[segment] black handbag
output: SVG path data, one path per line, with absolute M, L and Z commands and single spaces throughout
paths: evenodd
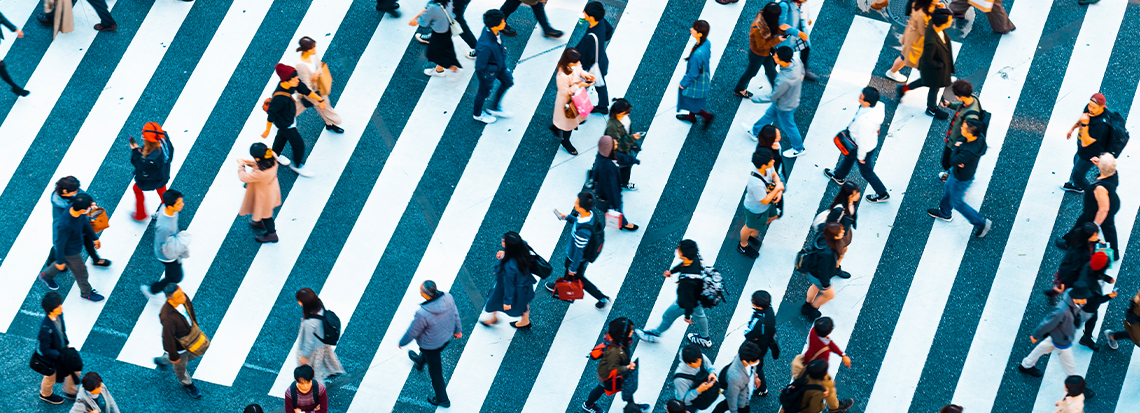
M 37 351 L 33 351 L 29 364 L 30 368 L 40 374 L 46 376 L 55 375 L 55 370 L 54 363 L 49 360 Z
M 532 264 L 530 269 L 530 273 L 542 279 L 544 279 L 550 276 L 552 272 L 552 267 L 549 262 L 538 254 L 531 248 L 528 245 L 532 259 Z

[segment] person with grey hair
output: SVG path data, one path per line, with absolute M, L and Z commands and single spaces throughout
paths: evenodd
M 399 349 L 415 340 L 420 348 L 420 354 L 410 349 L 407 354 L 414 363 L 417 370 L 422 370 L 424 365 L 427 365 L 435 395 L 426 399 L 432 406 L 450 407 L 450 401 L 446 393 L 446 384 L 443 379 L 441 354 L 452 337 L 458 339 L 462 337 L 462 324 L 453 297 L 445 292 L 439 291 L 435 281 L 425 280 L 419 288 L 420 294 L 425 300 L 417 311 L 410 326 L 398 343 Z
M 1097 225 L 1103 235 L 1104 240 L 1108 242 L 1113 252 L 1112 257 L 1114 261 L 1120 259 L 1120 253 L 1114 217 L 1120 208 L 1120 199 L 1117 193 L 1119 179 L 1116 173 L 1116 159 L 1111 153 L 1102 153 L 1097 157 L 1091 158 L 1092 163 L 1099 169 L 1100 173 L 1095 181 L 1089 184 L 1083 194 L 1084 199 L 1082 212 L 1067 235 L 1061 239 L 1057 241 L 1057 246 L 1067 250 L 1070 243 L 1076 245 L 1071 234 L 1075 234 L 1085 223 L 1091 222 Z

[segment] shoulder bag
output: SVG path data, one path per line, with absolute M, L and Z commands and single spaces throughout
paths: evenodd
M 595 63 L 588 72 L 595 79 L 592 87 L 601 87 L 606 85 L 600 69 L 600 39 L 593 33 L 588 34 L 595 39 Z
M 29 363 L 30 368 L 40 374 L 46 376 L 55 375 L 55 370 L 54 363 L 47 359 L 47 358 L 40 354 L 38 350 L 34 350 Z
M 188 314 L 190 315 L 191 327 L 191 332 L 186 336 L 177 338 L 179 342 L 186 351 L 197 357 L 201 357 L 206 351 L 210 344 L 210 340 L 200 329 L 198 324 L 191 304 L 186 306 Z
M 452 36 L 458 36 L 462 34 L 464 30 L 460 24 L 456 20 L 451 17 L 451 13 L 446 10 L 443 6 L 439 6 L 444 9 L 444 13 L 448 20 L 449 24 L 450 32 Z
M 333 79 L 326 63 L 322 62 L 321 71 L 316 87 L 319 95 L 328 96 L 331 92 L 332 83 Z

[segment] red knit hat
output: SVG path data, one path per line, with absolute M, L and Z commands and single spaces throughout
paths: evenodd
M 144 125 L 142 132 L 142 136 L 144 140 L 151 142 L 159 142 L 160 136 L 165 137 L 165 133 L 159 124 L 155 122 L 149 122 Z
M 275 68 L 276 73 L 279 77 L 282 82 L 289 80 L 296 75 L 296 69 L 290 66 L 280 63 L 278 63 Z
M 1098 251 L 1092 255 L 1090 262 L 1090 268 L 1094 270 L 1099 270 L 1103 269 L 1107 265 L 1108 259 L 1107 254 L 1101 251 Z

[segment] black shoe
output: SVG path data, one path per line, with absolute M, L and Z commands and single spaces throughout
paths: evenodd
M 101 259 L 93 260 L 93 265 L 99 267 L 108 267 L 112 264 L 112 260 L 105 259 L 99 258 Z
M 839 278 L 844 279 L 849 279 L 853 276 L 849 273 L 850 272 L 844 271 L 840 269 L 837 275 L 835 275 Z
M 651 405 L 647 404 L 627 403 L 624 409 L 624 412 L 649 412 L 652 407 Z
M 267 229 L 262 221 L 250 221 L 249 226 L 253 229 L 258 230 L 262 230 Z
M 929 108 L 925 112 L 926 115 L 931 116 L 938 120 L 943 121 L 949 119 L 949 115 L 945 112 L 941 110 Z
M 1098 2 L 1101 0 L 1078 0 L 1078 5 L 1084 6 L 1085 5 L 1093 4 Z
M 509 25 L 499 32 L 502 34 L 508 36 L 515 36 L 518 34 L 517 31 L 510 26 Z
M 555 292 L 555 284 L 553 281 L 549 281 L 544 284 L 544 285 L 547 290 L 551 292 Z
M 870 194 L 865 197 L 868 202 L 875 203 L 880 203 L 888 201 L 890 198 L 889 194 L 885 194 L 881 195 L 877 194 Z
M 943 221 L 950 222 L 952 221 L 953 217 L 952 215 L 943 216 L 938 208 L 931 208 L 926 211 L 931 217 L 943 220 Z
M 518 321 L 513 321 L 508 324 L 515 328 L 519 330 L 527 330 L 533 327 L 533 322 L 527 324 L 522 326 L 517 325 Z
M 738 245 L 737 251 L 751 259 L 756 259 L 759 255 L 758 250 L 754 248 L 751 245 L 745 246 Z
M 326 129 L 335 133 L 341 134 L 344 133 L 344 129 L 341 128 L 337 125 L 326 125 Z
M 562 139 L 560 143 L 563 148 L 570 154 L 575 156 L 578 155 L 578 152 L 569 139 Z
M 95 30 L 105 32 L 113 32 L 117 31 L 117 24 L 113 24 L 109 26 L 105 26 L 101 24 L 97 24 L 93 26 Z
M 21 97 L 25 97 L 29 95 L 31 93 L 30 92 L 22 88 L 17 86 L 12 86 L 12 91 L 16 94 Z
M 46 277 L 43 272 L 37 277 L 48 289 L 53 291 L 58 290 L 59 287 L 57 283 L 51 278 Z M 54 265 L 53 263 L 48 265 Z
M 676 117 L 679 120 L 689 122 L 691 123 L 696 121 L 696 115 L 691 113 L 687 114 L 677 114 Z
M 188 385 L 184 385 L 182 386 L 185 391 L 190 398 L 195 399 L 200 399 L 202 396 L 198 388 L 193 384 Z
M 565 33 L 559 30 L 550 30 L 552 31 L 544 32 L 544 37 L 551 38 L 559 38 L 563 36 L 564 34 Z
M 837 409 L 829 410 L 831 413 L 835 413 L 844 412 L 850 409 L 854 404 L 854 399 L 847 399 L 839 402 L 839 406 Z
M 418 371 L 422 371 L 424 366 L 424 362 L 421 356 L 415 352 L 409 349 L 408 354 L 409 358 L 414 362 L 414 366 Z
M 814 307 L 808 302 L 804 302 L 801 307 L 801 314 L 806 316 L 812 314 L 813 310 L 814 312 Z
M 1099 351 L 1100 347 L 1089 335 L 1085 335 L 1079 340 L 1079 344 L 1083 345 L 1093 351 Z
M 639 230 L 639 226 L 635 224 L 630 223 L 628 226 L 624 226 L 620 228 L 620 230 L 632 232 Z
M 269 233 L 255 237 L 255 241 L 259 243 L 275 243 L 279 241 L 278 235 L 274 232 L 275 233 Z
M 440 402 L 434 397 L 431 397 L 427 398 L 428 403 L 434 406 L 442 407 L 444 408 L 448 408 L 452 405 L 451 404 L 449 400 L 447 400 Z
M 1067 241 L 1062 237 L 1059 237 L 1055 240 L 1054 245 L 1058 248 L 1063 250 L 1067 250 L 1069 249 Z
M 610 301 L 609 297 L 604 297 L 597 302 L 596 302 L 595 306 L 597 309 L 601 309 L 605 307 Z
M 54 22 L 53 19 L 49 19 L 45 13 L 39 13 L 36 15 L 36 19 L 42 24 L 46 26 L 50 27 L 54 26 Z
M 839 178 L 836 177 L 833 172 L 830 168 L 825 168 L 824 171 L 824 175 L 831 179 L 832 181 L 841 186 L 845 184 L 845 179 Z
M 1078 194 L 1083 194 L 1084 190 L 1070 182 L 1063 183 L 1062 189 L 1067 192 Z
M 593 113 L 597 114 L 608 115 L 609 111 L 607 107 L 597 106 L 590 112 Z
M 1029 368 L 1024 368 L 1019 362 L 1018 366 L 1018 370 L 1022 373 L 1027 374 L 1034 377 L 1041 377 L 1045 374 L 1041 370 L 1035 367 Z
M 769 394 L 768 390 L 766 390 L 766 389 L 762 391 L 758 389 L 754 391 L 753 397 L 767 397 Z
M 41 395 L 39 396 L 41 400 L 56 405 L 62 404 L 64 402 L 64 398 L 54 393 L 47 397 Z
M 805 70 L 804 75 L 804 80 L 814 82 L 818 81 L 819 78 L 820 77 L 809 70 Z

